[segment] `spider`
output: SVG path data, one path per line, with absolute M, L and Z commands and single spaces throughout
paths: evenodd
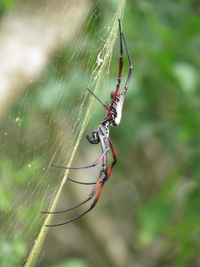
M 90 93 L 103 105 L 107 112 L 105 117 L 96 130 L 92 131 L 92 137 L 86 135 L 87 140 L 92 144 L 101 144 L 102 153 L 100 157 L 93 163 L 89 165 L 80 167 L 66 167 L 53 164 L 50 165 L 58 168 L 69 169 L 82 169 L 95 167 L 97 165 L 102 161 L 102 166 L 97 179 L 96 182 L 88 183 L 80 182 L 67 177 L 67 179 L 75 183 L 86 185 L 94 185 L 93 189 L 89 195 L 87 199 L 77 205 L 65 210 L 52 212 L 48 211 L 44 211 L 41 213 L 49 214 L 53 214 L 64 213 L 70 211 L 79 207 L 91 200 L 95 195 L 97 193 L 96 197 L 88 209 L 79 215 L 67 221 L 58 224 L 46 225 L 48 227 L 52 227 L 64 225 L 74 221 L 78 219 L 86 214 L 92 210 L 96 205 L 100 197 L 104 185 L 110 177 L 114 166 L 116 163 L 116 154 L 115 152 L 109 136 L 109 126 L 118 126 L 121 120 L 122 115 L 122 111 L 125 95 L 126 95 L 133 70 L 133 66 L 132 64 L 130 55 L 124 35 L 121 30 L 121 26 L 120 19 L 118 19 L 119 26 L 120 42 L 120 54 L 119 65 L 118 82 L 116 86 L 116 90 L 111 93 L 111 102 L 109 105 L 104 103 L 88 88 L 87 88 Z M 126 81 L 124 90 L 119 90 L 120 85 L 121 81 L 121 74 L 123 67 L 123 43 L 124 43 L 128 58 L 129 65 L 129 69 L 128 76 Z M 110 149 L 112 153 L 113 159 L 110 169 L 108 167 L 108 161 L 107 154 Z

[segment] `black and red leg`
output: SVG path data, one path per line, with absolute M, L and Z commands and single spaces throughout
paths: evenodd
M 116 163 L 116 154 L 114 150 L 113 146 L 110 139 L 109 138 L 109 143 L 113 157 L 113 161 L 109 170 L 104 177 L 101 184 L 96 197 L 92 204 L 91 205 L 88 211 L 88 212 L 92 210 L 96 205 L 100 197 L 102 190 L 104 186 L 104 185 L 109 178 L 112 172 L 113 168 Z M 106 170 L 108 170 L 108 161 L 106 157 Z
M 98 98 L 88 87 L 87 89 L 88 91 L 102 104 L 107 111 L 110 116 L 112 116 L 110 109 L 107 104 L 103 103 L 100 98 Z
M 127 79 L 125 85 L 125 92 L 127 92 L 129 84 L 133 71 L 133 67 L 130 55 L 126 41 L 126 40 L 123 33 L 122 32 L 122 37 L 124 42 L 127 54 L 129 63 L 129 71 Z
M 121 75 L 123 67 L 123 50 L 122 35 L 121 26 L 120 19 L 118 19 L 119 25 L 120 41 L 120 51 L 119 66 L 118 78 L 118 82 L 116 86 L 116 90 L 115 91 L 111 93 L 111 100 L 112 98 L 111 107 L 112 107 L 114 101 L 115 101 L 117 94 L 118 93 L 121 81 Z
M 99 190 L 97 196 L 91 205 L 86 211 L 75 217 L 63 223 L 48 225 L 45 226 L 48 227 L 54 227 L 64 225 L 74 221 L 80 218 L 93 209 L 96 204 L 97 200 L 98 202 L 97 198 L 99 198 L 100 194 L 99 192 L 103 189 L 100 189 L 104 187 L 102 187 L 103 182 L 102 181 L 102 177 L 103 175 L 107 176 L 108 167 L 108 163 L 107 154 L 108 150 L 106 149 L 104 149 L 104 150 L 101 157 L 99 159 L 101 158 L 102 162 L 102 168 L 99 175 L 94 187 L 88 198 L 84 201 L 73 207 L 65 210 L 60 211 L 56 211 L 52 212 L 44 211 L 41 213 L 47 214 L 51 214 L 64 213 L 70 211 L 79 207 L 83 205 L 92 199 L 96 193 L 98 189 L 100 182 L 101 184 L 100 188 Z
M 119 65 L 118 82 L 116 86 L 116 90 L 115 91 L 111 93 L 111 104 L 109 108 L 105 103 L 104 103 L 88 88 L 87 88 L 92 95 L 102 104 L 107 111 L 109 115 L 106 121 L 109 121 L 112 117 L 111 108 L 115 99 L 116 99 L 117 93 L 118 93 L 121 81 L 121 75 L 123 67 L 123 48 L 122 39 L 123 34 L 121 30 L 121 26 L 120 19 L 118 19 L 119 24 L 120 40 L 120 52 Z M 88 139 L 90 143 L 95 144 L 96 142 L 92 140 L 87 136 Z
M 50 166 L 63 169 L 85 169 L 94 167 L 99 164 L 104 157 L 108 151 L 110 149 L 106 148 L 108 149 L 105 149 L 101 155 L 96 161 L 91 164 L 83 166 L 77 167 L 68 167 L 62 166 L 55 164 L 51 164 Z

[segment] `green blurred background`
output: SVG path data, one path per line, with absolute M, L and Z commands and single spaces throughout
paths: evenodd
M 51 229 L 37 266 L 72 267 L 101 266 L 134 266 L 138 267 L 173 266 L 177 267 L 188 266 L 200 266 L 200 123 L 199 109 L 200 105 L 199 77 L 200 61 L 199 53 L 200 43 L 200 4 L 198 0 L 170 0 L 160 1 L 130 0 L 126 2 L 122 25 L 134 66 L 134 71 L 125 102 L 121 124 L 116 128 L 111 128 L 111 138 L 117 154 L 117 164 L 109 181 L 95 210 L 79 221 L 61 228 Z M 106 38 L 107 26 L 112 27 L 112 20 L 119 3 L 113 0 L 88 1 L 89 11 L 84 16 L 84 26 L 79 28 L 70 40 L 56 48 L 53 53 L 49 53 L 45 67 L 34 79 L 23 83 L 23 90 L 18 90 L 1 118 L 0 161 L 0 266 L 20 266 L 24 263 L 42 224 L 43 216 L 39 213 L 41 209 L 41 201 L 48 209 L 49 202 L 62 177 L 61 170 L 51 170 L 49 174 L 40 176 L 35 173 L 51 160 L 54 152 L 58 150 L 60 137 L 66 136 L 65 142 L 59 150 L 60 155 L 67 155 L 66 147 L 75 140 L 85 113 L 78 109 L 81 105 L 86 106 L 88 99 L 84 94 L 87 83 L 91 78 L 97 55 L 104 45 L 100 38 Z M 42 8 L 49 9 L 54 1 L 31 1 L 27 2 L 10 0 L 0 0 L 1 24 L 5 23 L 4 18 L 10 19 L 23 11 L 29 10 L 28 6 L 33 4 L 37 15 Z M 109 94 L 115 87 L 117 80 L 119 53 L 119 39 L 117 39 L 106 84 L 107 88 L 98 91 L 98 96 L 109 102 Z M 83 165 L 97 158 L 100 152 L 98 147 L 92 146 L 83 138 L 77 152 L 78 158 L 74 164 Z M 65 208 L 78 202 L 76 195 L 66 184 L 60 200 L 60 206 Z M 104 117 L 105 111 L 100 107 L 92 115 L 85 133 L 90 133 Z M 125 64 L 122 76 L 124 81 L 128 71 L 128 62 L 125 54 Z M 90 174 L 78 172 L 73 177 L 88 178 Z M 88 188 L 83 188 L 81 199 L 88 195 Z M 94 170 L 91 177 L 96 177 L 98 170 Z M 13 58 L 6 58 L 12 66 Z M 63 84 L 69 90 L 63 92 Z M 59 217 L 56 222 L 63 221 L 63 217 Z M 65 129 L 73 129 L 69 134 Z M 46 188 L 48 193 L 43 197 Z M 69 6 L 71 1 L 65 1 Z M 81 187 L 75 184 L 71 187 Z

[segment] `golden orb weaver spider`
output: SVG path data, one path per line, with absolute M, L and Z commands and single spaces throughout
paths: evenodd
M 104 103 L 88 88 L 87 88 L 90 93 L 102 104 L 107 111 L 106 117 L 103 120 L 99 125 L 97 129 L 92 132 L 92 138 L 88 135 L 86 135 L 88 141 L 92 144 L 96 144 L 101 143 L 102 153 L 100 157 L 93 163 L 89 165 L 80 167 L 68 167 L 60 166 L 55 164 L 51 164 L 51 166 L 64 169 L 71 169 L 73 170 L 78 169 L 82 169 L 91 168 L 97 166 L 102 160 L 102 167 L 96 182 L 92 183 L 86 183 L 77 181 L 70 178 L 66 179 L 75 183 L 87 185 L 94 185 L 93 189 L 89 195 L 87 199 L 77 205 L 72 207 L 65 210 L 57 211 L 42 211 L 42 213 L 47 214 L 53 214 L 64 213 L 70 211 L 79 207 L 91 200 L 95 195 L 97 193 L 96 197 L 88 209 L 79 215 L 67 221 L 58 224 L 46 225 L 46 227 L 54 227 L 64 225 L 74 221 L 78 219 L 86 214 L 92 210 L 96 205 L 100 197 L 103 188 L 106 181 L 110 178 L 113 168 L 116 163 L 116 155 L 112 144 L 109 135 L 109 126 L 118 126 L 121 120 L 122 112 L 123 105 L 125 96 L 126 95 L 133 70 L 133 66 L 132 64 L 130 55 L 124 35 L 121 30 L 121 26 L 120 19 L 118 19 L 119 24 L 120 44 L 120 56 L 119 65 L 118 82 L 116 86 L 116 90 L 111 93 L 111 101 L 110 106 Z M 121 81 L 121 75 L 123 67 L 123 43 L 124 43 L 128 58 L 129 65 L 129 69 L 128 76 L 126 81 L 124 90 L 119 90 L 120 85 Z M 109 169 L 108 167 L 108 161 L 107 154 L 110 149 L 113 157 L 113 161 Z

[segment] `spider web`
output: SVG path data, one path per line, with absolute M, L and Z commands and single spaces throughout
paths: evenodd
M 70 5 L 70 1 L 60 1 L 59 6 L 55 0 L 39 2 L 35 0 L 31 5 L 27 4 L 19 11 L 20 0 L 16 5 L 12 13 L 4 18 L 3 24 L 7 26 L 7 30 L 12 30 L 16 33 L 11 41 L 15 44 L 10 72 L 10 84 L 2 79 L 2 94 L 11 88 L 12 93 L 6 98 L 5 105 L 1 104 L 2 110 L 0 125 L 0 173 L 1 177 L 0 186 L 0 213 L 1 233 L 0 250 L 3 256 L 0 261 L 2 266 L 15 266 L 27 259 L 26 266 L 34 266 L 38 261 L 48 230 L 43 224 L 50 224 L 53 217 L 52 215 L 44 217 L 40 212 L 44 210 L 55 210 L 68 174 L 69 172 L 47 167 L 52 162 L 65 166 L 70 166 L 91 115 L 96 112 L 96 108 L 93 104 L 93 99 L 86 90 L 87 86 L 96 93 L 104 100 L 109 93 L 106 88 L 109 88 L 109 67 L 112 55 L 112 51 L 118 31 L 117 18 L 121 17 L 124 4 L 123 0 L 118 3 L 116 12 L 113 19 L 109 21 L 107 25 L 97 33 L 97 37 L 92 39 L 93 31 L 100 15 L 95 6 L 86 1 L 78 2 L 79 7 L 76 11 L 77 16 L 73 16 L 77 5 L 76 1 Z M 7 46 L 8 53 L 12 53 L 12 47 Z M 11 24 L 9 16 L 13 17 L 15 23 Z M 11 60 L 6 57 L 6 62 Z M 2 70 L 1 75 L 5 74 Z

